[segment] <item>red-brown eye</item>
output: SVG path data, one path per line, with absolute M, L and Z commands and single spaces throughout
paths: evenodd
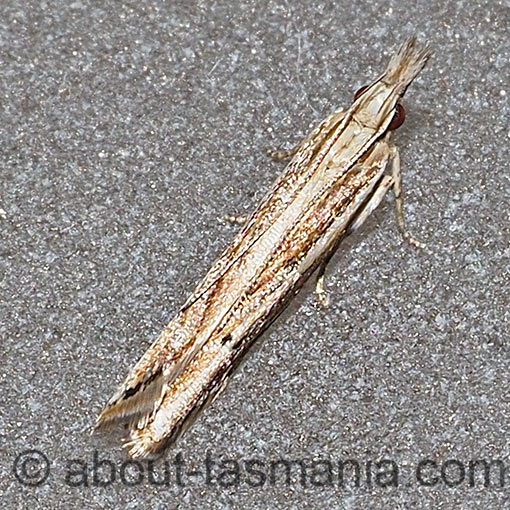
M 390 123 L 388 127 L 389 130 L 394 130 L 400 127 L 403 123 L 405 119 L 405 110 L 403 106 L 399 103 L 398 103 L 396 107 L 396 111 L 393 118 Z
M 368 87 L 369 86 L 363 86 L 356 92 L 354 96 L 354 100 L 357 100 L 361 95 Z

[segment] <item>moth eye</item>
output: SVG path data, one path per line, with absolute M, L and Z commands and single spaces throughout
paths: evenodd
M 399 103 L 398 103 L 396 107 L 396 111 L 388 127 L 389 130 L 394 130 L 400 127 L 403 123 L 405 119 L 405 110 L 403 106 Z
M 357 91 L 354 95 L 354 100 L 357 100 L 361 95 L 368 87 L 369 86 L 364 86 L 357 90 Z

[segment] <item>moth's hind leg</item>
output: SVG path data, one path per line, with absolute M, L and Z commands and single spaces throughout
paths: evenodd
M 387 192 L 392 186 L 394 194 L 398 228 L 404 240 L 417 247 L 424 248 L 425 244 L 415 239 L 406 228 L 403 210 L 402 181 L 402 174 L 399 154 L 397 148 L 392 146 L 390 150 L 391 160 L 391 175 L 384 175 L 370 199 L 349 227 L 348 233 L 352 233 L 360 228 L 370 214 L 375 210 Z
M 225 215 L 220 219 L 231 224 L 244 225 L 248 219 L 250 217 L 247 215 Z
M 393 188 L 395 199 L 395 204 L 398 228 L 404 240 L 419 248 L 424 248 L 425 244 L 420 241 L 415 239 L 409 232 L 406 227 L 403 210 L 402 181 L 402 174 L 399 153 L 395 146 L 391 148 Z
M 398 227 L 404 239 L 411 244 L 420 248 L 426 247 L 423 243 L 413 238 L 406 228 L 403 212 L 402 183 L 402 175 L 399 155 L 396 147 L 391 147 L 391 156 L 392 160 L 391 165 L 392 175 L 384 175 L 378 184 L 369 200 L 359 212 L 356 217 L 350 224 L 345 234 L 348 235 L 358 230 L 379 205 L 390 188 L 393 188 L 394 193 Z M 323 306 L 328 307 L 328 300 L 324 284 L 324 276 L 326 268 L 334 252 L 334 249 L 325 260 L 320 264 L 316 282 L 316 294 L 319 301 Z
M 393 177 L 385 174 L 381 179 L 372 195 L 368 201 L 359 212 L 354 220 L 350 224 L 344 235 L 348 235 L 359 229 L 370 215 L 378 206 L 387 192 L 393 185 Z M 324 307 L 328 306 L 329 302 L 326 291 L 324 287 L 324 283 L 325 271 L 329 262 L 335 251 L 334 248 L 327 257 L 321 264 L 318 271 L 316 283 L 316 294 L 319 301 Z
M 290 149 L 275 149 L 277 150 L 269 149 L 266 151 L 267 155 L 275 162 L 280 162 L 289 159 L 295 155 L 299 148 L 301 144 L 301 142 Z
M 358 230 L 379 205 L 389 189 L 394 185 L 394 180 L 392 176 L 388 175 L 384 175 L 381 179 L 375 190 L 369 200 L 361 210 L 349 226 L 347 233 L 350 234 Z
M 324 285 L 325 271 L 330 260 L 334 252 L 334 250 L 321 264 L 319 268 L 316 280 L 316 285 L 315 292 L 318 300 L 321 305 L 326 309 L 329 305 L 329 301 Z

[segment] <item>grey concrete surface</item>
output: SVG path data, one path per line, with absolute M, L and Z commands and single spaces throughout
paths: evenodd
M 43 1 L 3 0 L 0 6 L 0 382 L 0 493 L 2 509 L 188 508 L 227 509 L 310 508 L 359 509 L 510 509 L 509 278 L 510 5 L 508 1 L 255 1 Z M 436 54 L 406 95 L 407 121 L 395 136 L 404 164 L 407 220 L 412 231 L 429 246 L 420 251 L 405 245 L 398 234 L 390 195 L 358 234 L 343 244 L 328 270 L 329 311 L 318 307 L 310 284 L 258 343 L 221 396 L 157 466 L 126 465 L 119 434 L 89 435 L 94 418 L 126 373 L 161 330 L 239 227 L 219 221 L 225 214 L 245 214 L 255 206 L 282 168 L 266 158 L 265 149 L 291 146 L 331 110 L 348 104 L 355 90 L 379 74 L 393 50 L 412 33 L 432 44 Z M 279 458 L 304 462 L 304 476 L 293 466 L 289 485 L 281 468 L 273 484 L 270 471 Z M 340 462 L 350 458 L 363 468 L 359 488 L 351 469 L 340 484 Z M 31 487 L 43 473 L 42 461 L 19 456 L 33 448 L 49 459 L 48 479 Z M 168 483 L 156 487 L 149 477 L 151 468 L 164 483 L 164 466 L 172 472 Z M 94 455 L 112 464 L 116 481 L 107 485 L 110 467 L 94 465 Z M 491 461 L 489 486 L 485 488 L 481 462 Z M 501 488 L 497 460 L 508 469 Z M 183 463 L 181 485 L 177 480 L 179 452 Z M 213 480 L 204 479 L 207 459 Z

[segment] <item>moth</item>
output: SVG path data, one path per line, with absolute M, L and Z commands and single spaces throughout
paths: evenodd
M 177 314 L 137 363 L 97 418 L 96 429 L 117 422 L 126 422 L 130 432 L 125 444 L 132 458 L 146 458 L 159 455 L 191 424 L 197 413 L 223 390 L 233 371 L 254 341 L 282 311 L 310 275 L 317 270 L 317 294 L 322 304 L 327 304 L 323 271 L 342 239 L 360 228 L 391 187 L 394 191 L 398 227 L 404 238 L 418 246 L 422 245 L 412 238 L 405 227 L 401 189 L 402 176 L 398 152 L 391 142 L 391 133 L 403 123 L 405 115 L 401 100 L 407 88 L 425 65 L 431 53 L 428 46 L 418 47 L 415 38 L 409 38 L 393 55 L 383 73 L 369 85 L 359 90 L 348 110 L 334 112 L 291 151 L 277 154 L 278 159 L 292 157 L 287 166 L 229 246 L 224 251 Z

